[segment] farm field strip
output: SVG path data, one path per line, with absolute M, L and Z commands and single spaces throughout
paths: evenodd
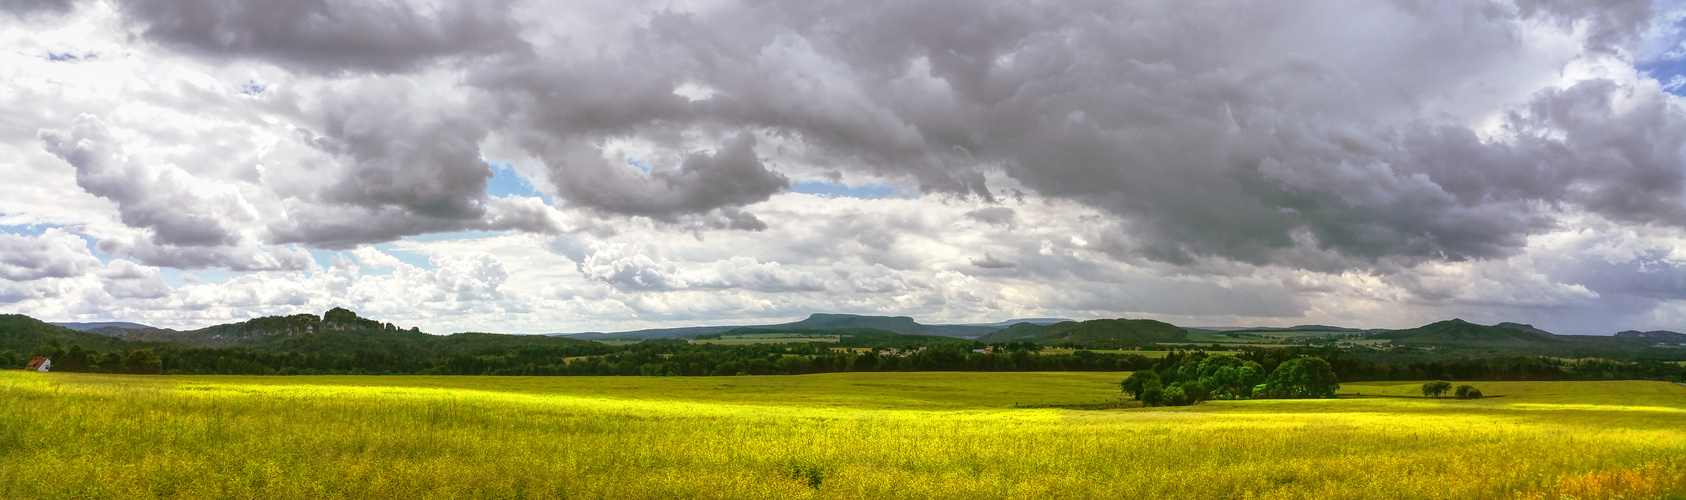
M 1191 407 L 1096 411 L 1012 408 L 1025 403 L 1063 404 L 1114 400 L 1120 373 L 848 373 L 793 376 L 716 377 L 134 376 L 0 372 L 0 419 L 0 497 L 323 498 L 501 498 L 514 496 L 589 498 L 1123 498 L 1617 498 L 1645 498 L 1686 492 L 1686 387 L 1662 382 L 1476 382 L 1491 398 L 1472 401 L 1418 398 L 1417 383 L 1357 383 L 1344 385 L 1341 400 L 1217 401 Z

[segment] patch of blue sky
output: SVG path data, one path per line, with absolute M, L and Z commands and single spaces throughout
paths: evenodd
M 1639 71 L 1652 77 L 1661 82 L 1667 91 L 1676 95 L 1686 95 L 1686 52 L 1686 40 L 1670 40 L 1667 46 L 1670 50 L 1651 59 L 1638 61 L 1635 66 Z M 1686 35 L 1686 18 L 1677 20 L 1673 29 L 1667 31 L 1677 37 Z
M 407 264 L 423 269 L 433 269 L 428 256 L 424 254 L 401 248 L 394 244 L 390 243 L 374 245 L 374 248 L 393 257 L 398 260 Z M 383 268 L 376 270 L 365 270 L 365 274 L 383 275 L 391 273 L 392 268 Z
M 355 261 L 354 257 L 348 252 L 342 252 L 329 250 L 313 249 L 307 249 L 308 253 L 310 254 L 317 265 L 323 268 L 331 268 L 333 265 L 333 260 L 335 256 L 341 256 L 344 258 Z
M 487 163 L 493 174 L 488 182 L 486 191 L 488 195 L 499 197 L 516 196 L 534 196 L 542 199 L 548 204 L 552 203 L 549 197 L 535 187 L 530 179 L 520 174 L 509 163 L 489 162 Z
M 798 181 L 793 184 L 789 191 L 798 193 L 811 194 L 829 197 L 844 197 L 864 199 L 878 199 L 899 196 L 903 194 L 903 190 L 897 187 L 873 184 L 854 186 L 842 183 L 819 181 Z
M 1660 59 L 1636 64 L 1637 69 L 1659 81 L 1668 92 L 1677 95 L 1686 95 L 1686 59 Z
M 630 157 L 625 162 L 641 171 L 646 177 L 650 175 L 652 171 L 652 169 L 648 162 L 640 158 Z
M 47 224 L 11 225 L 0 224 L 0 233 L 28 236 L 41 236 L 46 230 L 62 226 Z

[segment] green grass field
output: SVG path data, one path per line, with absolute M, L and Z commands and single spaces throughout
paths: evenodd
M 0 371 L 0 495 L 9 498 L 1443 498 L 1664 498 L 1686 492 L 1686 387 L 1662 382 L 1475 382 L 1491 398 L 1473 401 L 1419 398 L 1416 383 L 1348 383 L 1341 399 L 1211 402 L 1186 408 L 1088 411 L 1014 406 L 1077 404 L 1114 400 L 1120 373 L 866 373 L 749 377 L 345 377 L 122 376 Z

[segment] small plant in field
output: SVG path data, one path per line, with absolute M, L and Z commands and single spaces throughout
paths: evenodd
M 784 475 L 798 481 L 803 482 L 812 488 L 818 488 L 831 472 L 831 466 L 820 462 L 809 460 L 798 460 L 789 462 L 784 467 Z
M 1440 397 L 1452 389 L 1452 384 L 1447 381 L 1432 381 L 1423 384 L 1421 390 L 1424 397 Z
M 1484 396 L 1479 389 L 1469 385 L 1461 385 L 1456 388 L 1455 393 L 1456 398 L 1461 399 L 1478 399 Z

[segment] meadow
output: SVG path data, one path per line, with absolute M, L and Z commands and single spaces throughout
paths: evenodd
M 1121 373 L 862 373 L 722 377 L 132 376 L 6 371 L 0 375 L 0 491 L 4 498 L 1331 498 L 1679 498 L 1686 489 L 1686 389 L 1666 382 L 1477 382 L 1490 399 L 1421 399 L 1417 383 L 1344 384 L 1340 400 L 1215 401 L 1182 408 L 1080 410 L 1022 405 L 1073 406 L 1116 400 Z

